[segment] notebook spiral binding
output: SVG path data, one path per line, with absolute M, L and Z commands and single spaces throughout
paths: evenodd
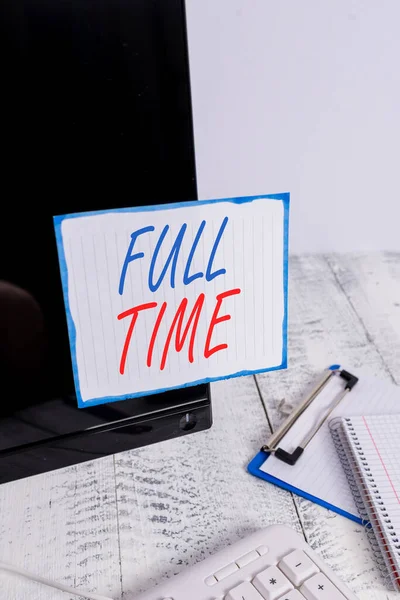
M 350 452 L 346 453 L 347 441 L 342 432 L 342 418 L 335 418 L 329 424 L 331 435 L 349 484 L 350 489 L 373 552 L 375 563 L 383 578 L 385 585 L 392 589 L 400 589 L 400 577 L 395 570 L 395 565 L 388 552 L 388 548 L 381 533 L 378 521 L 375 524 L 376 533 L 371 523 L 377 515 L 377 510 L 379 510 L 398 557 L 400 558 L 400 537 L 394 529 L 378 488 L 365 457 L 349 417 L 345 419 L 348 425 L 348 430 L 361 462 L 365 476 L 373 492 L 375 503 L 371 502 L 358 465 L 350 460 Z M 378 536 L 382 539 L 379 542 Z

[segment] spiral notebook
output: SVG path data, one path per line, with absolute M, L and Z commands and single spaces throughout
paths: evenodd
M 377 558 L 386 569 L 389 577 L 395 588 L 400 589 L 400 414 L 392 415 L 358 416 L 333 419 L 330 424 L 331 433 L 341 462 L 344 468 L 352 494 L 361 517 L 368 525 L 369 537 Z

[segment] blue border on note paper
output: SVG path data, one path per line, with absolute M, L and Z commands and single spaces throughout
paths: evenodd
M 53 216 L 60 269 L 72 360 L 72 366 L 78 405 L 81 408 L 128 399 L 160 393 L 170 390 L 193 386 L 210 382 L 242 376 L 283 369 L 287 368 L 287 335 L 288 313 L 288 264 L 289 242 L 289 216 L 290 194 L 285 192 L 277 194 L 207 200 L 182 202 L 147 206 L 84 212 Z M 190 207 L 227 202 L 238 204 L 248 203 L 261 199 L 274 200 L 283 202 L 284 212 L 283 245 L 283 275 L 284 297 L 284 315 L 282 325 L 282 360 L 281 365 L 257 370 L 245 370 L 224 376 L 209 378 L 188 382 L 180 385 L 123 395 L 94 398 L 84 401 L 81 396 L 76 353 L 76 331 L 69 304 L 68 281 L 68 273 L 61 231 L 63 220 L 105 214 L 130 212 L 146 212 L 162 210 L 180 209 Z
M 268 459 L 271 455 L 261 450 L 249 464 L 247 468 L 249 473 L 255 476 L 284 489 L 324 507 L 359 524 L 364 525 L 365 521 L 354 515 L 321 499 L 293 486 L 282 480 L 262 471 L 261 467 Z

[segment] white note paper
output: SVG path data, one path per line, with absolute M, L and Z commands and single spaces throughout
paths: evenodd
M 285 367 L 286 360 L 287 194 L 278 196 L 189 203 L 55 217 L 55 224 L 78 400 L 81 406 L 105 402 L 245 373 Z

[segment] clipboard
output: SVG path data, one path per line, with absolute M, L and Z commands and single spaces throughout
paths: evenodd
M 286 490 L 304 498 L 351 520 L 363 526 L 364 521 L 355 515 L 317 497 L 289 484 L 281 479 L 269 475 L 261 470 L 260 468 L 268 458 L 268 454 L 261 450 L 259 452 L 248 465 L 248 472 L 253 475 Z
M 357 386 L 359 378 L 344 370 L 337 363 L 325 371 L 322 378 L 302 402 L 298 405 L 246 467 L 250 474 L 318 504 L 359 524 L 363 523 L 356 508 L 344 474 L 343 494 L 348 493 L 348 510 L 345 503 L 330 501 L 329 494 L 324 496 L 292 483 L 290 479 L 291 470 L 298 470 L 301 464 L 306 473 L 308 463 L 317 461 L 312 455 L 313 447 L 308 448 L 308 445 L 318 433 L 320 437 L 327 434 L 320 430 L 324 424 L 328 428 L 329 417 L 341 411 L 346 415 L 353 409 L 357 413 L 375 414 L 382 410 L 388 414 L 400 412 L 400 388 L 392 384 L 387 384 L 378 380 L 366 381 L 362 378 L 357 394 L 345 404 L 341 405 L 342 400 Z M 299 420 L 297 429 L 301 429 L 301 416 L 307 414 L 307 410 L 314 410 L 314 416 L 318 408 L 318 400 L 324 395 L 323 407 L 320 416 L 313 422 L 313 426 L 304 432 L 304 439 L 299 443 L 291 446 L 287 442 L 291 430 Z M 281 463 L 284 476 L 268 473 L 266 469 L 270 470 L 266 464 L 273 456 Z M 328 457 L 323 455 L 322 459 L 340 462 L 330 435 L 328 440 L 332 445 L 327 451 Z M 329 392 L 329 383 L 335 378 L 333 397 L 328 400 Z M 386 401 L 377 400 L 382 396 Z M 339 380 L 344 384 L 339 388 Z M 274 470 L 279 471 L 279 464 Z M 313 488 L 318 490 L 318 484 Z

